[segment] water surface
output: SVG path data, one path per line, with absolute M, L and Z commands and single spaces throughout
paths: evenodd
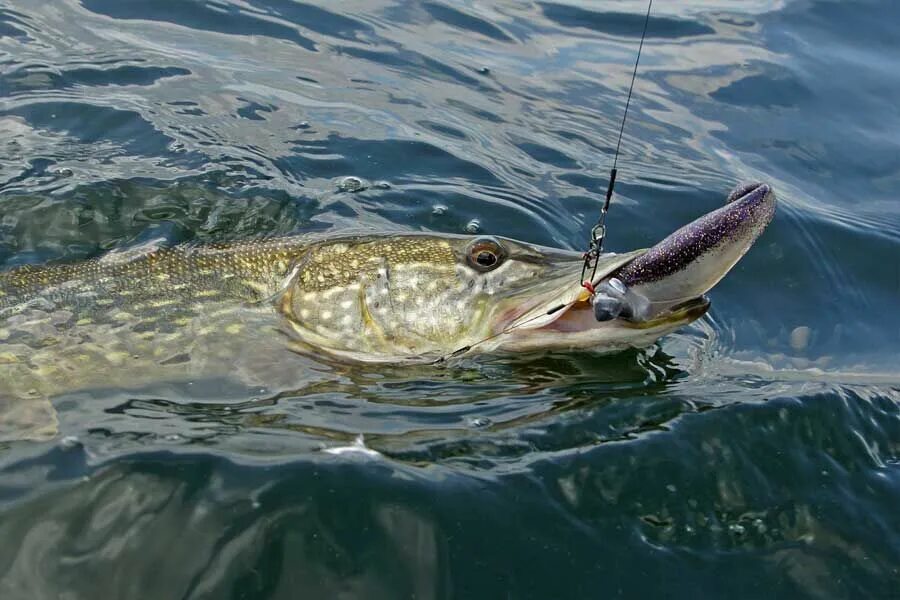
M 62 437 L 50 443 L 11 443 L 0 449 L 0 593 L 5 598 L 482 598 L 707 597 L 888 598 L 900 594 L 900 225 L 900 129 L 897 24 L 900 6 L 889 1 L 700 0 L 655 4 L 622 150 L 607 249 L 621 251 L 646 246 L 722 202 L 735 183 L 756 178 L 773 184 L 781 201 L 776 219 L 751 252 L 713 292 L 709 316 L 647 350 L 603 358 L 587 353 L 467 361 L 452 368 L 358 368 L 297 360 L 270 366 L 269 386 L 249 389 L 225 381 L 161 382 L 145 389 L 80 391 L 55 399 Z M 6 0 L 0 14 L 0 267 L 82 259 L 142 245 L 225 240 L 357 226 L 456 233 L 477 231 L 581 250 L 605 188 L 646 5 L 640 2 L 475 2 L 232 0 Z M 358 443 L 380 454 L 326 452 Z

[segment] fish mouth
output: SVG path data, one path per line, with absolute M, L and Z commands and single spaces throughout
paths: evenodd
M 560 334 L 576 334 L 614 326 L 620 330 L 666 331 L 695 320 L 711 308 L 706 293 L 719 282 L 751 247 L 773 218 L 776 202 L 772 187 L 764 183 L 739 185 L 728 197 L 725 205 L 702 216 L 671 234 L 651 248 L 622 256 L 622 263 L 599 274 L 591 283 L 597 291 L 596 295 L 578 284 L 581 262 L 560 265 L 560 271 L 567 274 L 556 281 L 556 289 L 519 306 L 514 317 L 507 321 L 506 330 L 539 330 Z M 610 301 L 620 303 L 621 310 L 605 318 L 597 305 L 605 295 L 614 296 Z
M 524 330 L 533 330 L 549 327 L 572 312 L 590 308 L 592 295 L 588 287 L 580 284 L 582 274 L 583 262 L 581 258 L 573 259 L 569 256 L 557 262 L 553 267 L 553 271 L 561 274 L 551 280 L 542 282 L 527 290 L 523 297 L 513 299 L 511 308 L 504 312 L 499 320 L 499 331 Z M 626 264 L 644 252 L 640 250 L 617 256 L 616 267 Z M 592 288 L 599 284 L 607 273 L 602 272 L 593 276 L 590 282 Z

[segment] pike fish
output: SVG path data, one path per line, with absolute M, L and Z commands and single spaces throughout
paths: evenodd
M 347 235 L 322 238 L 290 237 L 249 242 L 112 253 L 86 262 L 14 268 L 0 273 L 0 439 L 44 438 L 57 434 L 57 419 L 51 401 L 62 394 L 95 389 L 129 390 L 161 381 L 186 381 L 208 377 L 253 377 L 252 368 L 237 369 L 237 356 L 250 356 L 259 364 L 276 365 L 299 353 L 331 360 L 400 363 L 407 361 L 432 362 L 464 354 L 583 349 L 607 352 L 650 345 L 660 337 L 702 316 L 710 306 L 705 295 L 745 253 L 771 221 L 777 201 L 767 184 L 751 184 L 737 188 L 722 207 L 677 230 L 650 249 L 600 256 L 591 282 L 596 295 L 580 284 L 583 255 L 497 237 L 427 234 Z

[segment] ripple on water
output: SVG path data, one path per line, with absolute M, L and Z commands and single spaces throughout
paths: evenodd
M 159 382 L 142 390 L 87 390 L 56 399 L 65 437 L 50 445 L 5 445 L 0 453 L 0 597 L 278 597 L 302 590 L 312 597 L 722 597 L 886 597 L 897 588 L 900 547 L 895 507 L 900 496 L 897 351 L 900 342 L 897 184 L 897 3 L 877 0 L 867 11 L 852 3 L 718 0 L 655 4 L 623 142 L 607 247 L 619 251 L 647 246 L 722 202 L 736 181 L 772 182 L 781 202 L 778 216 L 759 242 L 713 293 L 709 316 L 650 350 L 609 357 L 575 354 L 470 361 L 444 369 L 351 368 L 290 358 L 282 365 L 263 364 L 252 347 L 242 348 L 233 367 L 266 383 L 260 386 L 223 381 Z M 565 248 L 582 248 L 606 187 L 645 7 L 545 2 L 389 2 L 83 0 L 0 8 L 0 262 L 4 267 L 79 259 L 168 245 L 359 227 L 502 235 Z M 359 435 L 376 456 L 321 451 L 352 447 Z M 0 327 L 0 344 L 14 335 Z
M 316 46 L 314 42 L 289 25 L 268 19 L 256 11 L 241 10 L 235 5 L 214 5 L 203 3 L 185 3 L 178 0 L 140 0 L 136 2 L 121 3 L 114 0 L 82 0 L 82 6 L 89 11 L 117 19 L 128 20 L 163 21 L 177 26 L 200 30 L 239 35 L 255 35 L 284 40 L 295 43 L 306 50 L 316 51 Z
M 640 37 L 644 29 L 644 15 L 637 13 L 626 13 L 607 11 L 595 11 L 569 5 L 550 3 L 540 3 L 544 16 L 561 26 L 575 29 L 582 28 L 609 35 L 635 37 Z M 701 36 L 715 33 L 714 29 L 700 22 L 651 15 L 647 28 L 648 38 L 658 37 L 675 38 Z

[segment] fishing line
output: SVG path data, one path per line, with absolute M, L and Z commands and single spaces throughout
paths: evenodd
M 584 253 L 584 260 L 580 280 L 581 285 L 593 296 L 595 292 L 593 284 L 596 274 L 606 230 L 605 222 L 615 185 L 617 172 L 617 163 L 631 99 L 636 79 L 637 72 L 651 12 L 653 0 L 649 0 L 642 32 L 619 132 L 608 187 L 605 198 L 597 224 L 592 228 L 588 251 Z M 447 360 L 461 355 L 471 350 L 474 346 L 479 345 L 505 334 L 545 316 L 553 314 L 566 307 L 565 303 L 561 304 L 526 320 L 507 327 L 500 331 L 466 346 L 461 347 L 447 355 L 440 356 L 431 364 L 440 364 Z M 584 276 L 588 268 L 592 269 L 591 280 L 585 280 Z
M 596 225 L 592 228 L 588 251 L 584 253 L 584 262 L 580 279 L 584 288 L 593 293 L 592 289 L 585 285 L 585 274 L 588 268 L 592 269 L 591 283 L 594 279 L 606 232 L 605 222 L 613 193 L 617 174 L 617 163 L 631 99 L 636 79 L 637 72 L 651 12 L 653 0 L 649 0 L 646 14 L 635 63 L 618 136 L 609 182 L 601 212 Z

